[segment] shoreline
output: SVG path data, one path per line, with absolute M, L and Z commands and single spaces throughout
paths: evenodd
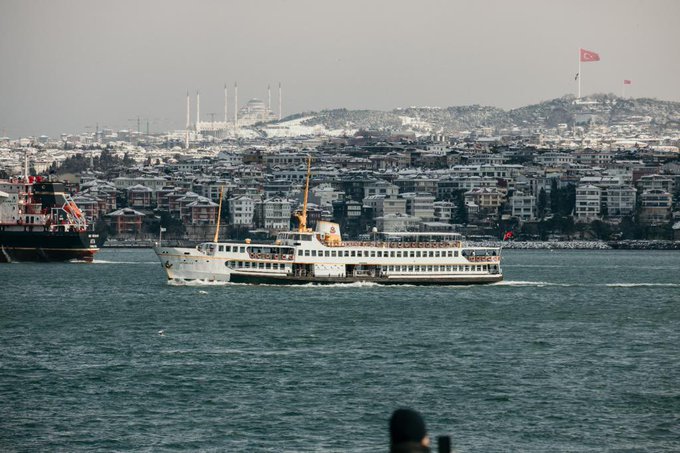
M 466 243 L 472 246 L 497 247 L 510 250 L 680 250 L 680 241 L 660 240 L 624 240 L 620 241 L 505 241 L 488 241 L 478 242 L 470 241 Z M 152 248 L 156 240 L 121 240 L 119 241 L 108 241 L 99 249 L 120 249 L 127 248 L 131 249 Z M 194 241 L 183 241 L 169 240 L 162 242 L 167 245 L 182 247 L 193 247 L 198 243 Z
M 680 250 L 680 241 L 660 240 L 624 240 L 620 241 L 512 241 L 504 242 L 500 241 L 478 242 L 470 242 L 471 245 L 500 247 L 511 250 Z

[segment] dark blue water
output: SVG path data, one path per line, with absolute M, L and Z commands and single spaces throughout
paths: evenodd
M 399 406 L 412 406 L 423 413 L 431 435 L 450 434 L 457 451 L 680 451 L 680 252 L 505 251 L 506 283 L 481 287 L 410 287 L 344 286 L 340 287 L 168 286 L 151 250 L 103 250 L 94 264 L 0 264 L 0 451 L 93 450 L 338 451 L 386 451 L 388 415 Z

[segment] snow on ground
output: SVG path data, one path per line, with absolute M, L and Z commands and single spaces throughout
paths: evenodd
M 351 135 L 355 133 L 357 129 L 344 129 L 328 130 L 322 125 L 309 126 L 301 124 L 307 120 L 313 118 L 312 116 L 307 116 L 266 126 L 261 129 L 268 137 L 287 137 L 310 136 L 336 136 Z
M 432 132 L 434 128 L 432 124 L 426 121 L 421 120 L 417 118 L 412 117 L 403 115 L 399 115 L 399 119 L 402 121 L 402 126 L 407 127 L 415 133 L 416 133 L 416 136 L 427 135 Z

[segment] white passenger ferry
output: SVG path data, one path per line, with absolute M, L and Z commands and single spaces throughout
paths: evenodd
M 178 282 L 196 280 L 211 282 L 223 281 L 259 284 L 285 284 L 373 282 L 383 284 L 443 285 L 460 284 L 482 284 L 502 281 L 501 248 L 487 247 L 467 247 L 457 233 L 383 233 L 373 241 L 357 242 L 343 242 L 339 225 L 331 222 L 319 221 L 314 232 L 306 227 L 307 196 L 309 185 L 309 163 L 303 210 L 295 215 L 299 221 L 299 230 L 279 233 L 274 243 L 254 243 L 247 239 L 243 242 L 219 242 L 216 233 L 213 241 L 203 243 L 194 248 L 163 247 L 159 242 L 154 248 L 170 280 Z

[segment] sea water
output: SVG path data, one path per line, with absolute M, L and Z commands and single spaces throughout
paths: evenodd
M 504 251 L 505 282 L 487 286 L 449 287 L 402 287 L 356 284 L 331 286 L 169 285 L 151 250 L 102 250 L 93 263 L 0 264 L 0 451 L 98 450 L 187 451 L 387 451 L 387 420 L 394 409 L 405 406 L 421 411 L 432 436 L 449 434 L 456 451 L 679 451 L 680 443 L 680 253 L 647 251 Z

